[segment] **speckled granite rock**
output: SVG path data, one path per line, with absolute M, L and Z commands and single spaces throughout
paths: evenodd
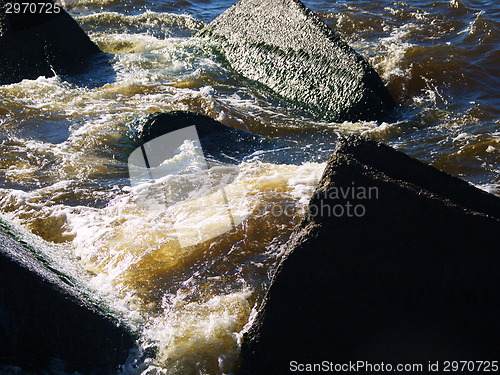
M 364 58 L 351 48 L 317 16 L 297 0 L 240 0 L 208 25 L 200 34 L 221 42 L 224 54 L 233 69 L 244 76 L 265 85 L 284 98 L 316 117 L 331 121 L 380 120 L 396 104 L 378 75 Z

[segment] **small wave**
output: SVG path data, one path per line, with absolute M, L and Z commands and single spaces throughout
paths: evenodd
M 83 28 L 92 32 L 140 34 L 141 33 L 163 38 L 174 36 L 180 36 L 179 33 L 189 31 L 186 35 L 187 36 L 204 27 L 206 25 L 201 21 L 197 20 L 188 15 L 180 15 L 168 13 L 160 13 L 149 11 L 136 15 L 126 15 L 115 12 L 101 12 L 75 18 Z
M 489 184 L 479 184 L 475 185 L 476 187 L 489 193 L 492 194 L 496 195 L 500 197 L 500 183 L 495 184 L 491 183 L 487 183 Z
M 484 11 L 476 12 L 474 19 L 467 25 L 467 27 L 458 32 L 458 35 L 465 34 L 465 39 L 463 40 L 469 42 L 484 43 L 488 39 L 493 39 L 495 35 L 495 31 L 496 27 L 493 21 L 487 18 Z
M 98 46 L 101 50 L 107 53 L 117 54 L 120 53 L 126 53 L 130 54 L 148 52 L 167 47 L 170 43 L 164 39 L 160 39 L 151 35 L 141 34 L 136 34 L 132 35 L 128 34 L 111 34 L 107 32 L 105 33 L 96 33 L 92 35 L 92 39 Z

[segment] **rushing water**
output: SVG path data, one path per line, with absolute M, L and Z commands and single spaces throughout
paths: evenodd
M 62 77 L 40 78 L 0 87 L 0 214 L 23 231 L 68 272 L 75 275 L 116 310 L 141 334 L 141 346 L 151 354 L 144 364 L 135 368 L 132 361 L 123 369 L 123 373 L 166 374 L 220 374 L 232 372 L 244 330 L 278 260 L 322 172 L 339 134 L 356 133 L 373 137 L 500 196 L 500 96 L 500 9 L 494 0 L 482 1 L 341 1 L 309 0 L 304 3 L 316 12 L 352 46 L 369 59 L 401 106 L 391 122 L 380 124 L 372 122 L 329 123 L 312 120 L 231 71 L 211 44 L 192 35 L 233 3 L 227 0 L 153 1 L 82 0 L 67 2 L 67 8 L 90 36 L 111 58 L 113 70 L 103 68 L 69 79 Z M 286 163 L 275 163 L 257 151 L 238 166 L 238 175 L 225 187 L 233 211 L 243 222 L 225 234 L 193 246 L 180 247 L 175 239 L 179 231 L 171 218 L 184 217 L 217 234 L 222 211 L 197 209 L 204 193 L 163 210 L 147 210 L 140 203 L 141 197 L 152 195 L 164 185 L 148 184 L 130 187 L 126 160 L 133 149 L 129 136 L 140 117 L 153 112 L 182 109 L 204 113 L 230 126 L 281 139 L 285 145 Z

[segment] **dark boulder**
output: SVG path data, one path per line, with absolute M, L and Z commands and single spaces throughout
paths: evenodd
M 287 254 L 282 262 L 251 330 L 246 334 L 242 354 L 241 374 L 288 374 L 297 364 L 330 362 L 338 364 L 360 361 L 391 364 L 408 363 L 423 364 L 423 373 L 429 373 L 428 362 L 440 361 L 438 372 L 443 372 L 444 361 L 477 360 L 496 360 L 500 351 L 500 253 L 498 238 L 500 231 L 500 199 L 389 147 L 372 141 L 352 137 L 341 139 L 310 202 L 309 213 L 291 237 Z M 358 370 L 373 373 L 377 370 L 364 368 Z
M 186 111 L 171 111 L 169 112 L 152 114 L 141 119 L 139 123 L 135 125 L 132 135 L 133 140 L 139 144 L 143 144 L 170 132 L 190 126 L 195 125 L 205 157 L 222 162 L 231 163 L 239 163 L 246 157 L 258 150 L 278 148 L 278 143 L 271 140 L 265 137 L 253 134 L 249 132 L 227 126 L 207 116 L 198 113 Z
M 121 324 L 103 307 L 93 302 L 82 290 L 74 280 L 57 270 L 42 254 L 15 238 L 6 226 L 0 222 L 0 370 L 20 368 L 26 373 L 54 373 L 58 366 L 69 373 L 75 371 L 86 374 L 116 374 L 120 365 L 125 363 L 130 351 L 135 345 L 135 338 L 128 328 Z
M 200 35 L 209 37 L 220 42 L 225 56 L 233 69 L 244 76 L 267 86 L 282 97 L 308 112 L 315 117 L 332 121 L 379 120 L 396 105 L 380 78 L 367 61 L 350 47 L 316 15 L 298 0 L 240 0 L 201 31 Z
M 24 79 L 35 79 L 41 76 L 52 77 L 55 73 L 65 75 L 80 72 L 89 66 L 89 61 L 101 52 L 74 20 L 65 10 L 56 6 L 51 0 L 21 1 L 21 12 L 17 12 L 5 4 L 1 5 L 0 14 L 0 84 L 6 84 L 18 82 Z

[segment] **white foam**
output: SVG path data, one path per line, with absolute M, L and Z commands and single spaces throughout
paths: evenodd
M 389 82 L 398 77 L 403 77 L 408 78 L 408 73 L 406 57 L 407 51 L 414 47 L 412 43 L 408 41 L 408 38 L 416 26 L 411 22 L 391 30 L 390 36 L 381 38 L 377 47 L 378 57 L 375 62 L 374 66 L 385 82 Z
M 242 333 L 251 318 L 255 295 L 262 292 L 244 286 L 246 282 L 240 274 L 235 281 L 223 275 L 197 276 L 199 272 L 191 269 L 202 251 L 211 251 L 212 246 L 198 245 L 203 239 L 190 243 L 185 247 L 175 245 L 183 235 L 188 241 L 193 238 L 192 230 L 211 237 L 219 235 L 218 241 L 223 244 L 228 209 L 215 194 L 211 199 L 203 189 L 184 202 L 180 201 L 166 210 L 151 210 L 143 208 L 137 202 L 139 195 L 154 195 L 170 181 L 166 179 L 132 187 L 124 187 L 103 209 L 81 206 L 72 207 L 59 204 L 43 204 L 37 200 L 47 196 L 54 196 L 68 189 L 72 182 L 66 181 L 30 192 L 4 189 L 0 191 L 0 208 L 9 210 L 20 225 L 29 225 L 31 212 L 37 212 L 38 218 L 42 211 L 46 221 L 58 219 L 62 222 L 61 234 L 68 238 L 65 249 L 72 253 L 62 257 L 62 261 L 70 261 L 80 265 L 81 272 L 86 272 L 87 284 L 96 291 L 143 333 L 141 341 L 145 347 L 152 346 L 158 347 L 158 359 L 148 361 L 145 373 L 165 371 L 169 374 L 182 374 L 193 371 L 216 373 L 228 373 L 235 365 Z M 268 211 L 255 211 L 258 206 L 267 203 L 293 205 L 297 213 L 307 202 L 323 171 L 325 164 L 307 163 L 299 166 L 269 164 L 255 161 L 238 165 L 238 173 L 225 187 L 230 210 L 238 232 L 244 234 L 246 230 L 245 220 L 259 214 L 259 220 L 283 220 L 288 224 L 292 218 L 273 218 Z M 254 251 L 259 251 L 270 259 L 284 250 L 279 241 L 272 244 L 260 236 L 252 240 Z M 181 271 L 193 274 L 175 287 L 178 291 L 172 295 L 169 286 L 157 282 L 170 273 Z M 276 232 L 268 238 L 279 237 L 283 228 L 264 225 L 260 230 Z M 215 283 L 221 286 L 220 291 L 204 288 L 203 283 Z M 202 269 L 215 261 L 217 257 L 207 259 L 196 266 Z M 236 246 L 233 257 L 246 250 L 236 243 L 229 242 L 230 246 Z M 145 302 L 150 295 L 162 294 L 160 301 Z M 236 258 L 228 257 L 226 262 L 237 262 Z M 177 228 L 171 217 L 179 218 Z M 264 267 L 261 262 L 254 265 L 256 269 Z M 54 227 L 45 232 L 54 235 Z M 226 171 L 222 168 L 221 173 L 230 172 L 232 167 Z M 230 267 L 238 268 L 238 262 Z M 140 273 L 140 279 L 133 275 Z M 193 259 L 184 263 L 183 259 Z

